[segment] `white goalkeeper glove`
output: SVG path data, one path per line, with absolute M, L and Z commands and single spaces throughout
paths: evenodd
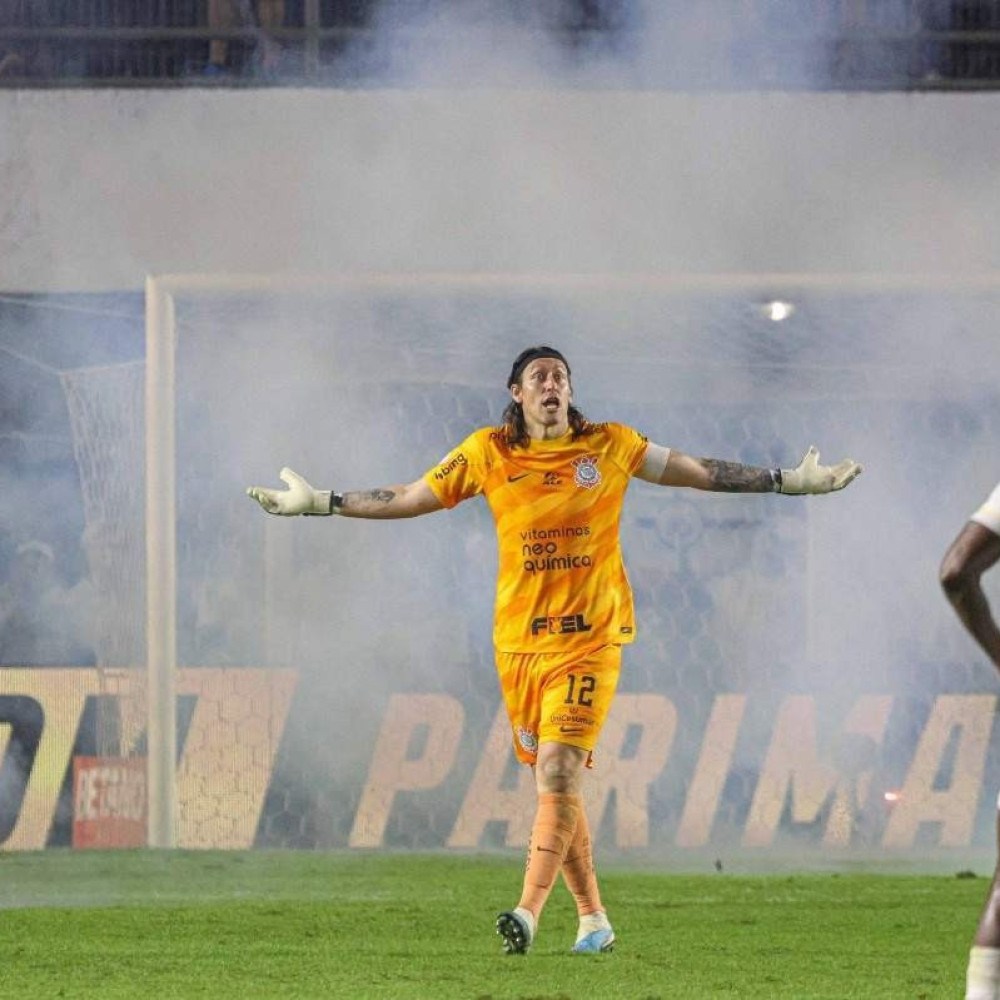
M 782 469 L 780 485 L 778 491 L 785 494 L 823 494 L 843 489 L 862 472 L 862 466 L 850 459 L 844 460 L 833 466 L 819 465 L 819 452 L 815 446 L 811 446 L 798 466 L 793 469 Z
M 283 490 L 253 486 L 247 489 L 248 496 L 257 501 L 264 510 L 271 514 L 285 516 L 303 515 L 326 516 L 334 513 L 331 490 L 316 490 L 301 476 L 288 467 L 283 467 L 279 474 L 279 478 L 288 485 L 289 489 Z

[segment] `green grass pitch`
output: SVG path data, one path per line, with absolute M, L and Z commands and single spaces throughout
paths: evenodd
M 516 903 L 522 861 L 516 856 L 277 852 L 53 852 L 0 855 L 0 996 L 24 998 L 313 998 L 419 998 L 423 1000 L 605 1000 L 609 998 L 954 998 L 962 995 L 968 946 L 988 884 L 984 876 L 835 874 L 739 875 L 725 873 L 683 875 L 604 866 L 602 888 L 619 940 L 613 955 L 569 955 L 576 927 L 571 899 L 561 884 L 550 899 L 535 945 L 527 956 L 504 956 L 493 927 L 495 913 Z

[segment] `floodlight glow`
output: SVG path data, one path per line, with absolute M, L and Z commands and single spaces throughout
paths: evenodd
M 794 313 L 795 309 L 794 305 L 788 302 L 778 300 L 774 300 L 763 304 L 762 311 L 765 317 L 775 322 L 780 322 L 788 318 Z

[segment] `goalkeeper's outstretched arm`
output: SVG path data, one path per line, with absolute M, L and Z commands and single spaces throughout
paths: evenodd
M 289 488 L 284 490 L 253 486 L 246 491 L 268 513 L 281 516 L 318 516 L 335 515 L 372 519 L 394 519 L 414 517 L 442 509 L 443 505 L 423 479 L 404 485 L 396 485 L 369 490 L 341 493 L 330 490 L 316 490 L 301 475 L 286 467 L 278 475 Z
M 787 494 L 823 494 L 843 489 L 861 473 L 863 467 L 849 458 L 832 466 L 820 465 L 818 451 L 813 445 L 796 467 L 788 469 L 760 467 L 710 458 L 696 458 L 673 449 L 650 443 L 643 463 L 637 473 L 637 477 L 659 485 L 687 487 L 707 491 L 753 493 L 775 492 Z

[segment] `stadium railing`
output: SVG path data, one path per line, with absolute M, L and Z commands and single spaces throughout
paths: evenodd
M 311 0 L 288 6 L 282 27 L 264 29 L 244 15 L 242 26 L 211 26 L 205 23 L 205 5 L 189 0 L 167 5 L 154 3 L 94 5 L 67 0 L 41 5 L 15 2 L 0 14 L 0 87 L 145 86 L 325 86 L 364 85 L 384 70 L 377 53 L 387 25 L 373 23 L 368 3 L 323 3 Z M 879 5 L 837 3 L 832 0 L 790 17 L 776 14 L 764 3 L 746 3 L 740 22 L 721 18 L 709 24 L 699 59 L 664 60 L 651 85 L 680 89 L 975 90 L 1000 86 L 1000 4 L 994 1 L 941 7 L 935 0 L 909 0 Z M 587 16 L 570 5 L 557 22 L 536 29 L 575 51 L 642 30 L 608 13 Z M 213 39 L 229 43 L 225 72 L 209 74 L 208 45 Z M 265 38 L 280 46 L 280 63 L 263 69 L 257 55 Z M 395 29 L 398 37 L 435 30 L 412 26 Z

